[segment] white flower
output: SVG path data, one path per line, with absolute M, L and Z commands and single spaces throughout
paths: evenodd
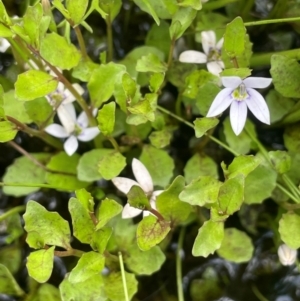
M 75 98 L 67 88 L 66 90 L 64 86 L 60 81 L 57 87 L 57 88 L 54 92 L 53 92 L 47 95 L 46 98 L 51 106 L 58 111 L 57 112 L 57 113 L 60 120 L 65 129 L 69 132 L 73 131 L 72 130 L 72 125 L 73 126 L 69 121 L 68 114 L 72 109 L 70 109 L 70 106 L 65 106 L 71 104 L 75 99 Z M 83 88 L 78 84 L 73 84 L 72 86 L 76 89 L 81 96 L 84 92 Z M 70 125 L 71 127 L 69 130 Z
M 224 68 L 224 64 L 221 58 L 221 47 L 222 49 L 224 39 L 223 38 L 216 44 L 216 37 L 215 32 L 210 30 L 211 31 L 202 31 L 201 36 L 202 41 L 202 45 L 204 53 L 202 52 L 192 50 L 184 51 L 179 57 L 179 61 L 189 63 L 207 63 L 207 67 L 208 71 L 215 75 L 219 75 Z
M 149 199 L 150 204 L 153 209 L 156 209 L 155 202 L 157 196 L 163 192 L 163 190 L 153 191 L 154 188 L 152 179 L 147 169 L 142 162 L 134 158 L 132 162 L 132 167 L 133 173 L 137 181 L 137 182 L 131 179 L 122 177 L 115 177 L 112 181 L 115 186 L 122 192 L 126 195 L 134 185 L 140 186 Z M 124 207 L 122 214 L 122 218 L 131 218 L 136 216 L 140 214 L 143 210 L 138 209 L 131 206 L 127 203 Z M 149 215 L 149 211 L 144 211 L 143 214 L 145 216 Z
M 64 144 L 64 148 L 67 154 L 70 156 L 75 153 L 78 147 L 78 140 L 85 142 L 89 141 L 95 138 L 100 132 L 98 127 L 88 127 L 88 120 L 87 116 L 85 112 L 81 112 L 77 119 L 75 109 L 72 103 L 70 103 L 63 106 L 64 110 L 64 115 L 60 115 L 64 118 L 60 120 L 64 126 L 57 124 L 52 124 L 46 127 L 45 131 L 51 135 L 58 138 L 68 138 Z
M 10 44 L 7 39 L 3 38 L 0 37 L 0 52 L 2 53 L 6 52 L 6 51 L 10 46 Z
M 235 134 L 239 135 L 243 129 L 246 121 L 247 113 L 247 106 L 255 117 L 263 123 L 270 124 L 270 113 L 264 98 L 255 90 L 252 88 L 264 88 L 270 85 L 272 80 L 271 78 L 249 77 L 243 80 L 235 76 L 230 77 L 221 77 L 222 83 L 225 88 L 218 93 L 213 102 L 207 114 L 207 117 L 213 117 L 220 114 L 230 106 L 230 120 L 232 128 Z
M 285 266 L 292 265 L 295 263 L 297 256 L 297 250 L 292 249 L 285 244 L 282 244 L 278 249 L 278 254 L 281 264 Z

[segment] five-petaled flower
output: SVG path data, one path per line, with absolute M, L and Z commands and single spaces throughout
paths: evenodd
M 278 249 L 278 253 L 279 259 L 282 265 L 286 266 L 294 264 L 296 260 L 297 256 L 297 250 L 293 249 L 292 249 L 285 244 L 282 244 Z
M 149 172 L 142 162 L 134 158 L 132 162 L 132 167 L 133 173 L 137 181 L 137 182 L 131 179 L 122 177 L 116 177 L 112 179 L 113 184 L 122 192 L 126 195 L 134 185 L 140 186 L 149 199 L 150 204 L 153 209 L 156 209 L 155 202 L 158 195 L 164 191 L 162 190 L 153 191 L 154 187 L 153 186 L 153 182 L 151 176 Z M 122 214 L 122 218 L 130 218 L 134 217 L 138 215 L 143 211 L 143 215 L 145 216 L 149 215 L 149 211 L 144 211 L 140 209 L 132 207 L 127 203 L 124 207 Z
M 213 102 L 207 114 L 207 117 L 213 117 L 220 114 L 230 106 L 230 120 L 232 128 L 235 134 L 239 136 L 245 125 L 247 114 L 247 106 L 257 119 L 266 124 L 270 124 L 270 114 L 266 103 L 262 95 L 252 88 L 265 88 L 270 85 L 272 80 L 271 78 L 249 77 L 243 80 L 239 77 L 234 76 L 230 77 L 221 77 L 222 83 L 225 88 L 218 93 Z
M 215 75 L 219 75 L 224 68 L 224 64 L 221 58 L 221 47 L 222 49 L 224 39 L 223 38 L 216 44 L 216 37 L 215 32 L 210 30 L 211 31 L 202 31 L 201 33 L 202 45 L 204 53 L 197 51 L 192 50 L 184 51 L 179 57 L 179 61 L 189 63 L 206 63 L 208 71 Z
M 76 112 L 74 107 L 72 103 L 64 105 L 64 114 L 59 117 L 63 125 L 56 124 L 52 124 L 46 127 L 45 131 L 51 135 L 58 138 L 68 138 L 64 144 L 64 148 L 66 152 L 69 156 L 73 155 L 76 151 L 78 147 L 78 140 L 85 142 L 89 141 L 95 138 L 100 132 L 98 127 L 88 127 L 88 118 L 85 112 L 81 112 L 76 120 Z M 97 113 L 96 108 L 93 113 Z

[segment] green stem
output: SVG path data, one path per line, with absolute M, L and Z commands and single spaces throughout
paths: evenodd
M 116 138 L 111 137 L 107 137 L 107 138 L 111 143 L 116 151 L 120 152 L 120 149 L 118 144 L 116 140 L 114 139 Z
M 254 284 L 252 286 L 252 290 L 253 292 L 260 301 L 269 301 L 267 298 L 266 299 Z
M 108 62 L 112 61 L 113 57 L 113 35 L 111 19 L 110 14 L 108 14 L 106 18 L 107 32 L 107 62 Z
M 128 291 L 127 286 L 125 273 L 123 260 L 122 255 L 122 253 L 120 252 L 118 252 L 119 260 L 120 267 L 121 271 L 123 286 L 124 291 L 125 301 L 130 301 L 128 294 Z
M 0 187 L 8 186 L 15 187 L 31 187 L 46 188 L 60 190 L 62 190 L 62 186 L 57 186 L 48 184 L 34 183 L 20 183 L 0 182 Z
M 293 182 L 288 176 L 287 174 L 282 174 L 281 176 L 284 182 L 294 194 L 294 195 L 299 197 L 300 199 L 300 192 L 298 188 L 297 188 Z
M 277 55 L 282 55 L 293 59 L 300 60 L 300 49 L 294 49 L 290 50 L 277 52 L 272 52 L 260 54 L 253 55 L 250 61 L 250 66 L 253 67 L 266 66 L 270 65 L 270 62 L 272 55 L 276 54 Z
M 253 26 L 262 25 L 278 23 L 291 22 L 296 22 L 300 21 L 300 17 L 294 17 L 292 18 L 288 18 L 272 19 L 256 21 L 249 22 L 245 22 L 244 25 L 245 26 Z
M 173 61 L 173 54 L 175 46 L 176 41 L 174 37 L 171 42 L 171 43 L 169 51 L 167 66 L 168 68 L 169 69 Z
M 0 222 L 1 222 L 10 216 L 15 214 L 17 213 L 24 212 L 26 209 L 26 205 L 20 205 L 22 206 L 17 206 L 7 211 L 1 215 L 0 216 Z
M 297 198 L 286 189 L 281 185 L 278 183 L 276 183 L 276 187 L 279 189 L 291 199 L 296 203 L 300 203 L 300 200 Z
M 182 272 L 181 255 L 181 251 L 183 248 L 183 244 L 185 233 L 186 228 L 184 227 L 182 227 L 180 231 L 177 248 L 176 255 L 176 275 L 177 285 L 178 301 L 184 301 L 184 296 L 182 282 Z
M 75 26 L 74 30 L 77 37 L 77 38 L 81 52 L 82 56 L 84 60 L 88 58 L 88 53 L 87 55 L 85 43 L 79 26 L 80 25 L 76 26 Z

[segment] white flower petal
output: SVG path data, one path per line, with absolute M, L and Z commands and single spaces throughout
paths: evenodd
M 87 115 L 83 110 L 79 115 L 77 119 L 77 123 L 82 129 L 87 128 L 89 123 Z
M 282 265 L 286 266 L 294 264 L 296 260 L 297 256 L 297 250 L 292 249 L 287 246 L 288 245 L 282 244 L 278 249 L 278 253 L 279 259 Z
M 64 99 L 62 103 L 64 105 L 71 103 L 75 101 L 75 97 L 73 95 L 70 91 L 66 89 L 64 92 Z
M 153 215 L 150 211 L 144 210 L 143 213 L 143 217 L 149 216 L 150 214 Z
M 77 137 L 78 140 L 85 142 L 89 141 L 95 138 L 100 132 L 101 131 L 97 128 L 99 127 L 90 127 L 92 128 L 87 128 L 83 129 L 79 135 Z
M 137 181 L 140 185 L 144 192 L 148 193 L 153 191 L 153 182 L 151 176 L 149 172 L 142 162 L 135 158 L 134 158 L 132 162 L 132 167 L 133 173 Z
M 53 136 L 59 138 L 66 138 L 70 136 L 70 135 L 63 126 L 62 126 L 58 124 L 52 124 L 48 126 L 44 129 L 44 131 Z
M 137 182 L 131 179 L 122 177 L 116 177 L 112 179 L 113 184 L 119 189 L 122 193 L 127 194 L 134 185 L 140 186 Z
M 272 82 L 272 78 L 254 77 L 249 77 L 243 80 L 243 81 L 247 88 L 264 88 L 268 87 L 271 83 Z
M 74 105 L 71 102 L 70 104 L 62 105 L 60 105 L 57 109 L 57 113 L 61 123 L 68 133 L 72 133 L 74 131 L 75 127 L 76 113 Z
M 189 63 L 197 63 L 201 64 L 202 63 L 206 63 L 207 61 L 207 57 L 204 53 L 197 51 L 191 50 L 187 50 L 189 51 L 185 51 L 180 54 L 179 59 L 180 62 Z
M 84 93 L 84 89 L 77 83 L 73 84 L 72 85 L 79 94 L 82 95 Z
M 233 130 L 236 135 L 239 135 L 243 129 L 245 125 L 247 114 L 247 106 L 245 102 L 243 101 L 233 101 L 230 108 L 230 118 L 231 126 Z
M 211 49 L 215 49 L 216 47 L 216 36 L 214 31 L 210 30 L 211 31 L 202 31 L 201 34 L 202 48 L 203 46 L 204 53 L 208 55 Z
M 224 38 L 221 38 L 216 45 L 216 49 L 220 51 L 222 49 L 224 41 Z
M 10 44 L 7 39 L 3 38 L 0 38 L 0 52 L 4 53 L 10 46 Z
M 230 76 L 226 77 L 221 77 L 222 83 L 224 87 L 229 88 L 235 89 L 242 83 L 242 79 L 239 77 L 233 76 Z
M 131 206 L 127 203 L 124 207 L 122 213 L 122 218 L 124 219 L 128 218 L 132 218 L 139 215 L 142 211 L 142 210 L 135 208 Z
M 75 136 L 74 135 L 70 136 L 65 142 L 64 145 L 64 149 L 69 156 L 72 156 L 76 151 L 78 147 L 78 142 Z
M 154 191 L 151 196 L 149 201 L 152 208 L 156 210 L 156 200 L 157 196 L 161 194 L 161 193 L 165 191 L 163 190 L 156 190 L 158 191 Z
M 270 113 L 267 105 L 264 99 L 260 93 L 255 90 L 251 88 L 247 88 L 247 92 L 249 96 L 245 101 L 248 107 L 255 117 L 262 122 L 266 124 L 270 124 Z
M 221 90 L 215 98 L 206 116 L 207 117 L 213 117 L 218 115 L 225 111 L 233 101 L 234 100 L 232 96 L 231 97 L 232 89 L 230 88 L 223 88 L 225 89 Z
M 222 65 L 224 65 L 219 63 L 219 62 L 224 63 L 220 61 L 212 61 L 207 63 L 207 68 L 209 72 L 213 74 L 218 76 L 222 71 Z
M 58 84 L 56 90 L 52 93 L 57 94 L 63 94 L 65 89 L 65 87 L 63 83 L 62 82 L 58 82 Z M 54 73 L 49 74 L 56 77 L 56 74 Z

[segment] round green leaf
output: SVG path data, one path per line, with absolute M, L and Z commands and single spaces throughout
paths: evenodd
M 280 234 L 282 241 L 286 244 L 291 248 L 294 249 L 298 249 L 300 246 L 300 231 L 299 233 L 300 225 L 300 216 L 293 212 L 289 212 L 287 213 L 282 215 L 282 216 L 279 222 L 279 228 L 278 230 Z
M 126 165 L 126 159 L 121 153 L 114 151 L 113 151 L 103 157 L 102 158 L 98 163 L 98 170 L 104 179 L 109 180 L 119 175 Z

